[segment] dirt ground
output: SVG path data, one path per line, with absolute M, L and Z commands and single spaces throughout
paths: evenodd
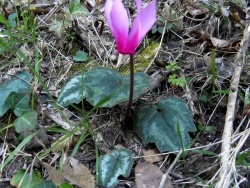
M 147 169 L 142 174 L 145 178 L 150 177 L 155 180 L 158 184 L 163 174 L 167 172 L 167 179 L 165 187 L 214 187 L 218 180 L 221 164 L 220 160 L 222 137 L 224 129 L 231 81 L 235 67 L 238 62 L 236 55 L 242 47 L 241 42 L 249 23 L 247 5 L 246 1 L 223 1 L 223 8 L 218 1 L 195 1 L 191 0 L 177 1 L 165 1 L 157 0 L 157 14 L 158 20 L 152 29 L 138 47 L 135 56 L 135 71 L 140 72 L 146 71 L 154 83 L 153 87 L 133 102 L 131 112 L 132 116 L 137 105 L 155 103 L 164 97 L 173 96 L 179 97 L 186 101 L 187 105 L 192 112 L 197 131 L 190 134 L 192 144 L 185 154 L 176 159 L 178 152 L 159 152 L 153 143 L 145 146 L 133 130 L 133 120 L 125 126 L 123 121 L 127 103 L 123 103 L 110 108 L 103 108 L 93 111 L 87 118 L 91 126 L 88 135 L 81 144 L 73 157 L 86 167 L 95 178 L 96 174 L 96 153 L 97 149 L 100 156 L 122 147 L 128 148 L 133 153 L 134 161 L 132 170 L 128 178 L 119 177 L 119 184 L 115 187 L 147 187 L 147 181 L 139 182 L 136 178 L 136 166 L 142 164 L 141 168 Z M 32 2 L 35 8 L 30 9 L 36 20 L 37 46 L 30 43 L 17 44 L 34 64 L 34 50 L 36 46 L 42 55 L 41 65 L 38 73 L 44 81 L 54 99 L 57 98 L 64 84 L 72 77 L 97 66 L 104 66 L 119 70 L 122 75 L 128 73 L 128 65 L 125 57 L 121 63 L 111 33 L 104 16 L 104 1 L 81 0 L 81 4 L 90 12 L 89 16 L 76 16 L 69 18 L 71 22 L 59 27 L 50 27 L 56 21 L 65 19 L 64 10 L 69 1 L 62 1 L 60 5 L 53 1 L 43 1 L 37 0 Z M 32 85 L 34 96 L 34 106 L 38 114 L 37 129 L 39 133 L 18 152 L 4 169 L 1 168 L 0 187 L 11 187 L 10 180 L 18 170 L 30 168 L 41 172 L 43 180 L 52 179 L 48 170 L 41 161 L 59 169 L 61 155 L 71 155 L 80 135 L 72 135 L 68 141 L 50 151 L 38 159 L 39 156 L 53 146 L 53 144 L 66 133 L 49 128 L 64 128 L 64 121 L 56 109 L 47 93 L 39 82 L 34 81 Z M 233 135 L 231 145 L 232 150 L 238 147 L 239 140 L 249 131 L 248 117 L 249 104 L 245 101 L 250 81 L 249 72 L 249 53 L 247 48 L 245 55 L 246 62 L 240 76 L 233 125 Z M 250 141 L 247 137 L 242 144 L 236 158 L 233 175 L 230 182 L 232 187 L 250 188 L 250 180 L 249 155 Z M 1 138 L 0 159 L 2 163 L 20 143 L 22 139 L 13 127 L 6 129 L 2 129 L 13 123 L 16 117 L 13 112 L 9 111 L 0 119 Z M 6 53 L 1 55 L 0 76 L 0 82 L 4 83 L 12 73 L 29 68 L 20 60 L 16 61 L 15 57 L 11 54 Z M 18 5 L 11 2 L 5 2 L 1 14 L 29 9 L 24 1 Z M 62 110 L 69 120 L 78 124 L 83 116 L 71 106 Z M 89 59 L 85 62 L 76 62 L 73 57 L 79 49 L 87 53 Z M 132 16 L 136 11 L 134 2 L 125 0 L 124 4 Z M 184 86 L 171 82 L 168 78 L 175 73 L 177 82 L 184 78 Z M 88 101 L 83 101 L 85 110 L 90 111 L 93 107 Z M 165 68 L 173 62 L 178 66 L 177 70 Z M 0 28 L 3 32 L 6 28 L 2 23 Z M 82 103 L 75 105 L 76 108 L 82 108 Z M 102 32 L 101 24 L 104 20 L 104 27 Z M 32 133 L 27 132 L 24 138 Z

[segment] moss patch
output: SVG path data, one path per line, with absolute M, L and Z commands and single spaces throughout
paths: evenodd
M 135 57 L 135 61 L 134 66 L 135 72 L 143 72 L 149 65 L 153 59 L 156 52 L 159 46 L 159 42 L 150 42 L 148 46 L 138 55 Z M 130 74 L 129 73 L 129 64 L 128 64 L 124 66 L 123 66 L 120 71 L 122 75 Z

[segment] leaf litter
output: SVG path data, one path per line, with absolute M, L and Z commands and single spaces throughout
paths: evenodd
M 235 55 L 240 48 L 240 44 L 246 24 L 246 4 L 229 1 L 227 5 L 219 7 L 219 1 L 213 4 L 209 1 L 185 1 L 181 3 L 177 1 L 158 1 L 158 20 L 148 38 L 138 46 L 138 57 L 150 40 L 158 40 L 165 33 L 159 50 L 153 52 L 154 62 L 148 72 L 149 76 L 158 73 L 157 78 L 151 80 L 153 87 L 134 101 L 134 107 L 145 104 L 155 104 L 167 96 L 177 96 L 186 100 L 188 107 L 193 111 L 195 124 L 214 128 L 211 130 L 203 128 L 194 133 L 190 133 L 192 148 L 196 147 L 205 152 L 186 151 L 185 155 L 178 161 L 168 176 L 167 187 L 179 187 L 183 186 L 198 187 L 209 185 L 219 169 L 220 144 L 223 128 L 230 81 L 235 63 Z M 60 113 L 53 111 L 53 103 L 38 83 L 35 95 L 37 97 L 35 107 L 39 115 L 36 129 L 46 129 L 46 140 L 42 141 L 38 136 L 36 140 L 41 143 L 40 147 L 36 147 L 29 143 L 13 161 L 2 170 L 2 180 L 0 186 L 7 186 L 10 180 L 17 173 L 21 169 L 26 169 L 29 165 L 43 173 L 46 168 L 46 173 L 42 174 L 45 179 L 51 179 L 57 186 L 64 180 L 80 187 L 95 187 L 94 179 L 96 174 L 95 149 L 94 144 L 98 144 L 100 156 L 110 153 L 118 145 L 128 148 L 133 153 L 135 171 L 131 173 L 128 178 L 120 177 L 118 187 L 149 187 L 158 186 L 161 178 L 175 158 L 176 154 L 155 152 L 156 146 L 150 143 L 145 145 L 129 128 L 121 128 L 120 120 L 126 105 L 120 104 L 112 108 L 98 110 L 89 115 L 89 120 L 96 125 L 92 132 L 102 139 L 95 141 L 95 136 L 90 136 L 82 142 L 75 155 L 75 159 L 71 157 L 67 158 L 60 170 L 60 160 L 53 161 L 57 168 L 51 166 L 53 152 L 45 156 L 45 162 L 32 164 L 32 155 L 34 151 L 40 153 L 51 146 L 64 135 L 63 130 L 71 131 L 71 127 L 79 124 L 79 118 L 84 116 L 69 105 L 68 109 L 73 113 L 69 122 L 64 119 Z M 94 22 L 99 19 L 104 20 L 103 6 L 105 2 L 97 1 L 70 1 L 74 3 L 69 9 L 68 1 L 59 2 L 55 1 L 37 1 L 31 2 L 32 8 L 28 7 L 26 1 L 21 4 L 6 3 L 2 12 L 7 17 L 16 10 L 15 5 L 23 11 L 27 10 L 36 16 L 37 28 L 39 33 L 38 42 L 39 54 L 44 57 L 40 63 L 40 75 L 45 81 L 52 95 L 57 98 L 63 85 L 71 78 L 81 72 L 86 72 L 91 68 L 99 66 L 117 67 L 118 56 L 110 32 L 105 25 L 102 35 L 99 34 L 100 26 L 96 28 Z M 246 103 L 243 98 L 250 81 L 248 72 L 250 66 L 246 64 L 241 77 L 239 96 L 237 100 L 237 109 L 234 122 L 235 136 L 242 136 L 241 131 L 248 131 L 248 124 L 242 121 L 243 117 L 247 118 Z M 17 133 L 11 128 L 7 131 L 1 131 L 1 157 L 6 158 L 19 142 Z M 183 75 L 189 82 L 183 89 L 172 85 L 167 82 L 169 72 L 164 67 L 175 61 L 181 69 L 174 73 Z M 1 82 L 9 83 L 2 78 L 9 77 L 8 71 L 24 67 L 22 58 L 18 62 L 13 55 L 6 53 L 1 57 L 2 62 L 12 62 L 12 64 L 0 65 Z M 79 134 L 74 142 L 71 136 L 53 151 L 56 155 L 70 154 L 80 138 Z M 244 167 L 249 165 L 249 158 L 247 154 L 246 157 L 240 160 L 236 171 L 244 176 L 242 186 L 249 184 L 249 170 Z M 34 47 L 26 43 L 18 47 L 33 63 Z M 14 115 L 7 111 L 1 120 L 1 129 L 15 121 Z M 80 63 L 74 61 L 74 57 L 80 49 L 88 55 L 88 60 Z M 249 142 L 245 141 L 240 154 L 248 153 L 249 148 Z M 125 1 L 130 12 L 134 11 L 130 1 Z M 92 105 L 85 101 L 84 106 L 86 110 L 90 110 Z M 215 66 L 212 59 L 211 49 L 215 49 Z M 151 164 L 144 162 L 148 156 L 152 155 Z M 216 154 L 211 156 L 206 151 Z M 160 154 L 160 158 L 152 158 Z M 238 175 L 237 181 L 242 181 Z M 145 150 L 154 152 L 145 153 Z M 11 185 L 18 186 L 15 182 Z M 51 128 L 50 132 L 45 128 Z

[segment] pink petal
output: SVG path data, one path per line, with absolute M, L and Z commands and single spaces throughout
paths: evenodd
M 113 0 L 113 3 L 110 14 L 110 20 L 112 25 L 111 30 L 115 38 L 117 47 L 117 51 L 120 53 L 124 53 L 126 49 L 128 39 L 129 27 L 129 20 L 127 12 L 121 0 Z
M 105 9 L 105 15 L 109 26 L 113 34 L 113 27 L 111 21 L 110 15 L 113 4 L 113 0 L 107 0 L 105 6 L 104 11 Z
M 129 34 L 128 43 L 127 48 L 128 54 L 134 54 L 134 51 L 135 53 L 136 48 L 140 42 L 140 38 L 143 38 L 144 36 L 141 37 L 140 35 L 141 31 L 141 25 L 139 17 L 137 16 L 133 23 L 132 29 L 131 30 Z
M 141 10 L 141 8 L 142 0 L 136 0 L 137 10 L 138 14 Z
M 143 40 L 142 39 L 152 27 L 156 21 L 157 20 L 156 15 L 156 0 L 152 0 L 152 2 L 142 11 L 141 12 L 139 16 L 140 18 L 139 17 L 141 24 L 141 31 L 140 35 L 141 39 L 139 40 Z
M 142 12 L 138 13 L 138 15 L 134 21 L 133 24 L 132 28 L 129 34 L 128 44 L 127 49 L 130 53 L 135 50 L 138 45 L 152 27 L 156 20 L 156 0 L 153 0 Z M 138 1 L 140 0 L 136 0 Z

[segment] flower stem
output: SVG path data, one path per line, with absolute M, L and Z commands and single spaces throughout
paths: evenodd
M 128 104 L 125 116 L 125 121 L 128 120 L 130 114 L 130 110 L 132 105 L 133 97 L 134 81 L 134 70 L 133 59 L 133 55 L 130 55 L 130 84 L 129 97 Z

